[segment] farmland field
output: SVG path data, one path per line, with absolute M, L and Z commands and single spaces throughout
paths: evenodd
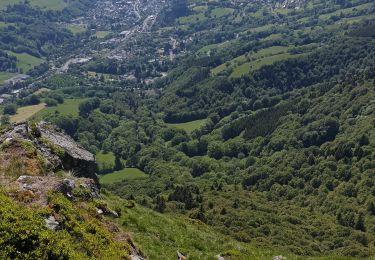
M 45 107 L 45 105 L 44 103 L 40 103 L 42 104 L 28 106 L 24 107 L 21 107 L 17 109 L 17 113 L 10 118 L 11 122 L 16 122 L 14 123 L 22 122 L 30 118 L 35 114 L 40 111 Z
M 97 31 L 95 34 L 97 38 L 104 38 L 111 32 L 107 31 Z
M 264 57 L 283 53 L 287 51 L 290 47 L 282 46 L 271 46 L 273 47 L 266 48 L 258 51 L 258 52 L 248 55 L 242 55 L 233 59 L 230 61 L 220 65 L 217 67 L 212 69 L 211 72 L 215 75 L 221 72 L 226 69 L 227 65 L 232 66 L 236 65 L 236 63 L 246 62 L 246 58 L 256 59 L 260 59 Z
M 62 0 L 29 0 L 30 4 L 35 7 L 38 7 L 42 9 L 55 10 L 61 10 L 68 6 L 67 2 Z M 0 3 L 0 9 L 4 9 L 9 5 L 17 4 L 21 2 L 23 2 L 23 0 L 1 0 Z
M 112 152 L 106 153 L 104 153 L 100 152 L 96 154 L 96 159 L 98 166 L 99 171 L 110 169 L 112 169 L 115 165 L 115 157 L 113 153 Z
M 138 169 L 134 168 L 125 168 L 125 169 L 111 173 L 103 175 L 101 175 L 99 180 L 101 184 L 111 184 L 116 182 L 120 182 L 124 180 L 128 180 L 143 179 L 148 178 L 148 175 L 146 174 L 142 171 Z
M 6 22 L 8 23 L 4 22 L 0 22 L 0 28 L 2 28 L 7 27 L 13 25 L 11 26 L 15 26 L 15 23 Z
M 44 118 L 50 114 L 58 112 L 62 115 L 66 115 L 67 116 L 69 115 L 74 116 L 78 116 L 79 108 L 78 110 L 79 104 L 85 99 L 66 99 L 63 104 L 60 104 L 56 107 L 46 107 L 34 115 L 36 116 L 32 117 L 37 120 L 40 120 Z
M 218 18 L 228 15 L 232 14 L 234 10 L 230 8 L 216 8 L 211 11 L 211 17 L 215 17 Z
M 16 75 L 17 75 L 16 73 L 4 72 L 0 72 L 0 83 L 1 85 L 4 81 L 9 79 L 15 76 Z
M 43 59 L 38 58 L 26 53 L 21 53 L 7 52 L 11 55 L 16 57 L 17 59 L 17 68 L 22 69 L 23 73 L 25 73 L 27 72 L 36 66 L 40 65 L 43 61 Z
M 74 34 L 76 34 L 81 33 L 86 31 L 86 29 L 85 25 L 77 24 L 73 24 L 71 25 L 70 25 L 66 28 L 69 30 Z
M 41 88 L 33 93 L 36 95 L 38 95 L 42 93 L 52 91 L 50 89 L 46 88 Z
M 186 16 L 178 18 L 179 23 L 184 24 L 191 24 L 201 21 L 208 19 L 204 16 L 205 15 L 201 13 L 193 15 L 187 16 Z
M 353 12 L 353 10 L 363 10 L 371 8 L 371 7 L 375 5 L 372 3 L 361 4 L 363 5 L 354 6 L 349 8 L 343 9 L 338 10 L 334 12 L 321 15 L 319 17 L 320 20 L 327 20 L 332 16 L 338 16 L 342 14 L 347 14 Z
M 297 57 L 300 55 L 292 55 L 288 53 L 283 53 L 281 54 L 273 55 L 263 58 L 247 63 L 245 63 L 235 68 L 234 69 L 231 75 L 231 77 L 236 78 L 240 77 L 260 68 L 266 65 L 270 65 L 278 61 L 286 60 L 290 58 Z
M 191 132 L 197 129 L 198 129 L 205 124 L 206 120 L 207 119 L 203 119 L 201 120 L 197 120 L 184 123 L 172 124 L 166 124 L 169 126 L 175 127 L 181 129 L 182 129 L 190 133 Z

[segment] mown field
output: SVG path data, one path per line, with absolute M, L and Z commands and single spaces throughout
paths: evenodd
M 178 22 L 182 24 L 192 24 L 196 23 L 200 21 L 203 21 L 207 19 L 204 15 L 205 14 L 200 13 L 199 14 L 189 15 L 191 16 L 186 16 L 178 18 Z
M 9 22 L 0 22 L 0 28 L 2 28 L 7 27 L 12 25 L 13 26 L 16 24 Z
M 270 65 L 278 61 L 286 60 L 286 59 L 298 57 L 300 55 L 293 55 L 287 52 L 292 46 L 271 46 L 273 47 L 266 48 L 254 53 L 245 54 L 235 58 L 212 69 L 211 71 L 214 76 L 222 72 L 228 68 L 232 68 L 232 71 L 230 77 L 237 78 L 247 74 L 262 67 L 266 65 Z
M 44 9 L 53 10 L 61 10 L 68 6 L 68 2 L 67 1 L 59 0 L 30 0 L 28 1 L 32 6 L 37 7 Z M 23 0 L 1 0 L 0 3 L 0 9 L 4 9 L 9 5 L 17 4 L 23 2 Z
M 113 153 L 112 152 L 106 153 L 98 152 L 96 155 L 96 159 L 98 167 L 99 172 L 100 171 L 112 169 L 115 165 L 115 157 Z
M 27 72 L 36 66 L 40 65 L 43 61 L 43 59 L 39 58 L 36 57 L 26 53 L 21 53 L 7 52 L 11 55 L 16 57 L 17 59 L 17 68 L 22 70 L 23 74 Z
M 77 24 L 70 24 L 72 25 L 68 25 L 67 29 L 71 31 L 74 35 L 75 34 L 81 33 L 86 31 L 86 29 L 85 25 Z
M 17 75 L 16 73 L 4 72 L 0 72 L 0 83 L 1 85 L 4 81 L 9 79 L 15 76 L 16 75 Z
M 216 8 L 211 11 L 211 17 L 219 18 L 224 16 L 232 14 L 234 10 L 230 8 Z
M 42 104 L 27 106 L 18 108 L 17 111 L 17 113 L 10 118 L 11 122 L 12 122 L 16 123 L 25 121 L 30 118 L 37 113 L 43 109 L 44 109 L 46 104 L 44 103 L 40 103 Z
M 99 180 L 101 184 L 105 185 L 108 184 L 112 184 L 118 182 L 125 181 L 123 180 L 128 180 L 145 179 L 149 176 L 142 171 L 138 169 L 134 168 L 126 168 L 115 172 L 103 175 L 101 175 Z
M 63 104 L 59 104 L 58 106 L 54 107 L 46 107 L 36 113 L 33 117 L 33 119 L 37 120 L 41 120 L 42 119 L 50 114 L 58 112 L 62 115 L 66 115 L 67 116 L 69 115 L 74 116 L 78 116 L 79 110 L 79 104 L 85 99 L 66 99 Z
M 205 124 L 206 120 L 207 119 L 203 119 L 201 120 L 197 120 L 184 123 L 172 124 L 166 124 L 169 126 L 177 128 L 182 129 L 189 133 L 197 129 L 198 129 Z
M 110 34 L 110 32 L 108 31 L 97 31 L 95 34 L 96 37 L 99 38 L 105 38 L 106 36 Z

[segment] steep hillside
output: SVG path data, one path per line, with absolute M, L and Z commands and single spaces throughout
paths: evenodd
M 5 259 L 86 259 L 98 258 L 111 259 L 130 259 L 130 255 L 137 253 L 128 235 L 118 229 L 116 225 L 105 219 L 105 215 L 119 217 L 116 212 L 109 209 L 102 199 L 94 179 L 82 177 L 90 175 L 96 177 L 87 165 L 94 165 L 94 156 L 82 149 L 69 138 L 49 125 L 30 125 L 21 124 L 2 130 L 0 137 L 0 231 L 1 235 L 0 246 L 0 258 Z
M 18 192 L 28 194 L 25 209 L 36 203 L 44 208 L 35 213 L 40 222 L 37 227 L 44 231 L 43 220 L 53 216 L 59 227 L 56 233 L 80 242 L 70 246 L 73 253 L 85 255 L 93 249 L 94 257 L 109 258 L 123 247 L 122 254 L 137 253 L 126 233 L 130 233 L 142 254 L 151 259 L 175 258 L 176 250 L 192 259 L 270 259 L 278 254 L 291 259 L 371 259 L 375 257 L 375 194 L 374 185 L 375 163 L 375 14 L 375 5 L 371 0 L 257 1 L 202 0 L 168 1 L 102 1 L 77 22 L 74 17 L 53 19 L 48 11 L 23 5 L 3 10 L 4 17 L 37 16 L 60 32 L 37 43 L 32 32 L 27 51 L 29 55 L 50 59 L 57 69 L 37 74 L 26 83 L 12 85 L 1 89 L 6 94 L 2 110 L 1 123 L 5 128 L 0 157 L 2 177 L 7 207 L 18 207 Z M 8 73 L 15 73 L 19 65 L 32 64 L 15 59 L 13 53 L 19 54 L 8 40 L 10 36 L 22 50 L 24 34 L 15 35 L 11 26 L 0 27 L 9 34 L 2 39 L 4 50 L 0 57 L 3 62 L 0 68 Z M 48 192 L 41 196 L 29 195 L 27 183 L 48 190 L 69 184 L 74 179 L 76 188 L 69 192 Z M 81 182 L 90 189 L 100 182 L 103 195 L 98 199 L 90 192 L 78 190 Z M 43 124 L 33 123 L 41 120 L 48 121 L 64 130 L 70 137 Z M 61 200 L 67 209 L 66 217 L 54 204 Z M 31 122 L 11 126 L 10 121 L 27 120 Z M 89 240 L 102 232 L 104 240 Z M 95 231 L 86 227 L 92 217 Z M 77 225 L 82 225 L 83 233 L 75 234 Z M 67 177 L 66 170 L 71 170 L 77 177 Z M 20 33 L 29 32 L 16 22 Z M 96 170 L 93 153 L 99 162 Z M 73 251 L 83 245 L 84 251 Z M 108 12 L 114 16 L 107 19 Z

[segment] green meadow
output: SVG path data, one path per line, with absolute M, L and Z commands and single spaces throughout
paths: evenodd
M 234 67 L 238 64 L 244 63 L 248 60 L 253 59 L 260 60 L 268 56 L 270 56 L 287 52 L 290 48 L 291 47 L 283 46 L 271 46 L 271 47 L 260 50 L 258 52 L 249 54 L 242 55 L 231 60 L 218 66 L 217 67 L 212 69 L 211 72 L 215 75 L 223 71 L 229 66 L 234 66 Z M 261 64 L 260 61 L 259 64 Z
M 64 103 L 59 105 L 55 107 L 46 107 L 37 113 L 33 116 L 33 119 L 37 120 L 41 120 L 46 117 L 50 114 L 56 113 L 60 113 L 61 115 L 72 116 L 78 116 L 79 112 L 79 104 L 85 99 L 65 99 Z
M 108 184 L 112 184 L 118 182 L 120 182 L 126 180 L 130 180 L 143 179 L 148 178 L 148 175 L 146 174 L 142 171 L 138 169 L 134 168 L 127 168 L 120 170 L 112 173 L 101 175 L 99 179 L 99 182 L 104 185 Z
M 44 60 L 31 55 L 26 53 L 18 53 L 10 52 L 11 51 L 7 52 L 11 55 L 16 57 L 17 59 L 17 68 L 22 69 L 23 73 L 25 73 L 27 72 L 36 66 L 40 65 Z
M 38 7 L 42 9 L 55 10 L 61 10 L 67 7 L 68 5 L 68 1 L 58 0 L 30 0 L 28 1 L 32 6 L 37 7 Z M 23 0 L 1 0 L 0 3 L 0 9 L 5 9 L 8 5 L 12 5 L 17 4 L 23 2 Z
M 16 75 L 18 74 L 16 73 L 4 72 L 0 72 L 0 83 L 1 85 L 4 81 L 9 79 L 15 76 Z
M 216 8 L 211 11 L 211 17 L 219 18 L 225 16 L 232 14 L 234 10 L 230 8 Z
M 11 116 L 10 121 L 16 123 L 23 122 L 30 118 L 38 112 L 45 108 L 45 105 L 47 104 L 41 103 L 37 105 L 32 105 L 18 108 L 16 114 Z
M 166 213 L 162 214 L 138 205 L 129 206 L 117 197 L 108 195 L 104 198 L 109 202 L 109 206 L 113 208 L 121 209 L 122 214 L 118 222 L 126 232 L 129 232 L 135 241 L 136 245 L 139 244 L 142 252 L 150 259 L 174 259 L 176 255 L 177 250 L 182 253 L 190 259 L 218 259 L 218 255 L 224 256 L 227 259 L 234 259 L 243 260 L 252 259 L 256 260 L 271 259 L 276 255 L 281 255 L 288 256 L 290 255 L 257 247 L 249 243 L 239 242 L 214 230 L 214 229 L 200 221 L 184 217 Z M 296 259 L 291 257 L 287 259 Z
M 203 119 L 201 120 L 197 120 L 183 123 L 173 124 L 166 124 L 169 126 L 174 127 L 185 130 L 185 131 L 189 133 L 197 129 L 198 129 L 205 124 L 206 120 L 207 119 Z
M 354 11 L 355 10 L 365 10 L 370 8 L 374 6 L 374 4 L 372 3 L 367 3 L 365 4 L 359 5 L 352 7 L 344 9 L 337 10 L 337 11 L 325 14 L 319 16 L 319 20 L 327 20 L 332 16 L 339 16 L 342 14 L 348 14 Z
M 108 31 L 97 31 L 95 34 L 96 37 L 99 38 L 105 38 L 106 36 L 110 34 L 110 32 Z
M 199 14 L 189 15 L 191 16 L 186 16 L 178 18 L 178 22 L 181 24 L 192 24 L 196 23 L 200 21 L 203 21 L 207 19 L 204 15 L 205 14 L 200 13 Z
M 68 25 L 67 29 L 71 31 L 74 35 L 75 34 L 81 33 L 86 31 L 86 27 L 85 25 L 77 24 L 70 24 L 72 25 Z
M 96 160 L 98 167 L 98 169 L 99 171 L 111 169 L 115 166 L 115 156 L 112 152 L 104 153 L 100 152 L 96 154 Z

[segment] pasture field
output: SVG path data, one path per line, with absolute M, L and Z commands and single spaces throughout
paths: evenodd
M 32 6 L 39 7 L 43 9 L 54 10 L 62 10 L 68 6 L 69 1 L 59 0 L 30 0 Z
M 61 10 L 67 7 L 68 5 L 67 1 L 61 0 L 29 0 L 29 4 L 30 2 L 31 6 L 38 7 L 42 9 L 53 10 Z M 0 3 L 0 11 L 1 9 L 5 10 L 8 5 L 12 5 L 17 4 L 23 2 L 23 0 L 1 0 Z
M 372 3 L 365 3 L 367 4 L 363 4 L 359 5 L 344 9 L 340 9 L 336 11 L 330 13 L 324 14 L 319 16 L 319 20 L 327 20 L 332 16 L 340 16 L 341 14 L 345 14 L 344 15 L 352 12 L 356 10 L 365 10 L 370 8 L 374 6 L 374 4 Z
M 248 63 L 245 63 L 237 67 L 235 67 L 231 75 L 232 78 L 237 78 L 247 74 L 253 71 L 257 70 L 266 65 L 270 65 L 278 61 L 286 60 L 290 58 L 294 58 L 299 56 L 302 54 L 294 55 L 287 53 L 280 53 L 282 54 L 278 54 L 265 57 Z
M 202 120 L 197 120 L 184 123 L 170 124 L 166 124 L 169 126 L 174 127 L 180 129 L 182 129 L 189 133 L 190 133 L 195 130 L 198 129 L 206 123 L 206 119 L 200 119 Z
M 1 0 L 0 3 L 0 9 L 4 10 L 4 8 L 5 10 L 7 6 L 10 5 L 16 4 L 21 2 L 21 0 Z
M 0 72 L 0 83 L 1 85 L 4 81 L 9 79 L 15 76 L 16 75 L 18 74 L 16 73 L 4 72 Z
M 37 113 L 33 116 L 33 119 L 37 120 L 41 120 L 49 115 L 57 112 L 63 115 L 70 116 L 68 115 L 75 116 L 73 117 L 78 116 L 79 112 L 79 104 L 85 99 L 65 99 L 64 103 L 59 105 L 55 107 L 46 107 Z
M 97 38 L 104 38 L 111 33 L 108 31 L 97 31 L 95 34 Z
M 45 108 L 46 103 L 39 103 L 41 104 L 28 106 L 18 108 L 16 114 L 11 116 L 10 119 L 11 122 L 16 123 L 22 122 L 25 121 L 30 118 L 38 112 Z
M 38 95 L 42 93 L 52 91 L 50 89 L 46 88 L 40 88 L 40 89 L 34 92 L 33 94 Z
M 211 17 L 219 18 L 225 16 L 232 14 L 234 10 L 230 8 L 216 8 L 211 11 Z
M 11 55 L 16 57 L 17 59 L 17 68 L 22 69 L 23 73 L 27 73 L 30 70 L 36 66 L 40 65 L 44 60 L 31 55 L 26 53 L 18 53 L 10 52 L 11 51 L 7 52 Z
M 210 51 L 213 50 L 218 50 L 229 47 L 233 42 L 234 41 L 225 41 L 225 42 L 214 44 L 207 45 L 203 47 L 196 52 L 199 54 L 205 54 Z
M 180 24 L 192 24 L 208 19 L 203 15 L 205 14 L 200 13 L 198 14 L 197 14 L 181 17 L 177 19 Z
M 7 22 L 8 23 L 0 21 L 0 28 L 2 28 L 7 27 L 12 25 L 13 26 L 17 25 L 15 23 Z
M 205 12 L 208 8 L 208 6 L 204 5 L 198 5 L 200 6 L 196 6 L 192 8 L 193 11 L 198 13 Z
M 81 33 L 86 31 L 86 27 L 85 25 L 77 24 L 70 24 L 72 25 L 68 25 L 67 28 L 69 30 L 74 34 L 76 34 Z
M 106 153 L 104 153 L 100 152 L 96 154 L 96 163 L 97 161 L 99 171 L 110 169 L 112 169 L 115 165 L 115 157 L 113 153 L 112 152 Z
M 148 175 L 146 174 L 142 171 L 136 168 L 126 168 L 124 169 L 100 176 L 99 181 L 100 183 L 104 185 L 106 184 L 110 184 L 127 180 L 143 179 L 148 178 Z
M 258 52 L 247 55 L 242 55 L 231 60 L 218 66 L 217 67 L 212 69 L 211 72 L 215 75 L 223 71 L 228 67 L 226 66 L 235 66 L 239 64 L 243 63 L 247 61 L 247 59 L 261 59 L 268 56 L 284 53 L 288 51 L 291 47 L 285 46 L 271 46 L 271 47 L 259 50 Z

